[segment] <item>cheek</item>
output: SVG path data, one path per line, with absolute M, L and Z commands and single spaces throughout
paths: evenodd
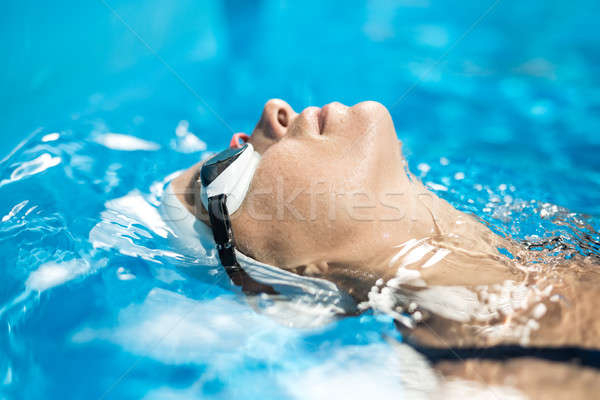
M 274 158 L 268 158 L 261 161 L 261 166 L 256 173 L 243 205 L 248 214 L 258 219 L 275 221 L 281 224 L 301 224 L 307 221 L 319 219 L 332 186 L 331 177 L 320 173 L 313 163 L 309 165 L 294 162 L 293 156 L 280 162 L 274 162 Z
M 254 148 L 258 153 L 263 154 L 276 142 L 273 139 L 266 137 L 262 131 L 256 131 L 249 137 L 251 138 L 247 141 L 252 144 Z
M 330 202 L 330 182 L 306 173 L 307 169 L 295 163 L 294 157 L 285 157 L 281 160 L 273 154 L 265 154 L 244 202 L 232 224 L 241 250 L 255 256 L 262 261 L 268 261 L 281 266 L 293 267 L 310 261 L 317 254 L 323 253 L 323 249 L 331 246 L 329 239 L 336 236 L 333 233 L 340 218 L 336 214 L 336 206 Z
M 250 213 L 276 219 L 280 221 L 310 222 L 320 221 L 329 228 L 334 228 L 333 221 L 347 219 L 348 210 L 358 204 L 357 208 L 374 197 L 375 190 L 383 172 L 377 170 L 378 156 L 371 154 L 367 157 L 357 157 L 352 153 L 332 152 L 320 143 L 310 146 L 310 150 L 295 143 L 285 144 L 281 141 L 264 154 L 249 190 L 245 203 Z
M 241 209 L 237 212 L 238 216 L 232 223 L 237 239 L 250 255 L 267 262 L 276 263 L 281 266 L 294 266 L 309 262 L 316 255 L 325 255 L 347 238 L 356 234 L 356 229 L 363 229 L 373 217 L 372 204 L 376 194 L 375 183 L 382 173 L 377 171 L 374 161 L 378 159 L 377 154 L 359 158 L 353 153 L 342 153 L 331 150 L 332 142 L 316 142 L 302 143 L 292 140 L 282 140 L 264 153 Z

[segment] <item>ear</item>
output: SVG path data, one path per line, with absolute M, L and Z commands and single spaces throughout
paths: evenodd
M 327 273 L 329 269 L 328 263 L 325 261 L 319 261 L 321 262 L 307 264 L 300 268 L 302 275 L 309 276 L 321 276 Z

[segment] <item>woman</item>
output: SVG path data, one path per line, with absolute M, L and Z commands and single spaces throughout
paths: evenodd
M 577 257 L 567 262 L 500 237 L 475 218 L 457 210 L 428 190 L 409 171 L 389 113 L 380 103 L 364 102 L 351 107 L 333 102 L 322 108 L 310 107 L 298 114 L 283 100 L 269 100 L 251 136 L 243 137 L 249 145 L 188 169 L 172 182 L 172 190 L 181 204 L 200 221 L 211 226 L 221 260 L 232 279 L 249 291 L 279 292 L 272 285 L 248 275 L 243 264 L 250 259 L 297 275 L 328 281 L 355 300 L 359 309 L 375 308 L 394 316 L 407 339 L 440 365 L 447 375 L 457 374 L 484 381 L 482 373 L 467 375 L 463 366 L 472 361 L 460 361 L 483 348 L 497 349 L 490 364 L 479 364 L 480 371 L 498 367 L 498 358 L 536 356 L 535 363 L 549 364 L 548 359 L 570 359 L 573 354 L 590 356 L 589 365 L 596 366 L 592 356 L 600 341 L 600 322 L 595 318 L 596 290 L 600 277 L 591 260 Z M 558 346 L 577 350 L 560 353 L 554 350 Z M 536 368 L 540 374 L 553 368 Z M 235 137 L 232 146 L 243 146 Z M 599 375 L 592 368 L 590 375 L 596 379 Z

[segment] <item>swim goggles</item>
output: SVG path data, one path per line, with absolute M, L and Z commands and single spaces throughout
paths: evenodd
M 241 134 L 235 134 L 229 148 L 213 156 L 202 165 L 200 172 L 200 195 L 202 203 L 209 214 L 212 231 L 220 261 L 231 280 L 245 291 L 275 293 L 273 289 L 254 280 L 242 269 L 237 259 L 235 251 L 235 241 L 231 226 L 230 216 L 238 210 L 244 200 L 253 177 L 260 160 L 260 154 L 254 150 L 252 144 L 248 143 L 241 144 L 239 140 L 247 141 L 249 136 Z
M 209 215 L 212 233 L 220 261 L 233 283 L 240 286 L 245 293 L 254 294 L 262 293 L 292 296 L 297 299 L 309 297 L 313 301 L 336 307 L 336 313 L 356 312 L 356 303 L 350 295 L 342 291 L 332 282 L 316 277 L 306 277 L 257 261 L 235 249 L 235 241 L 231 226 L 230 216 L 238 210 L 246 195 L 260 160 L 260 154 L 256 152 L 251 144 L 247 142 L 250 136 L 235 133 L 230 144 L 230 148 L 219 153 L 206 161 L 201 167 L 199 181 L 201 201 Z

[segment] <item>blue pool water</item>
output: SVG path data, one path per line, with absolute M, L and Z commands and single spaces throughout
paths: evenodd
M 132 1 L 58 2 L 44 10 L 34 1 L 9 2 L 0 18 L 0 49 L 6 56 L 0 78 L 0 295 L 0 397 L 10 399 L 49 398 L 246 399 L 323 398 L 332 391 L 348 398 L 365 397 L 375 388 L 383 395 L 422 396 L 436 380 L 425 372 L 418 387 L 408 377 L 418 360 L 390 351 L 401 339 L 389 317 L 370 313 L 311 327 L 290 326 L 265 313 L 257 313 L 217 269 L 202 266 L 174 249 L 155 218 L 161 183 L 173 171 L 187 167 L 207 153 L 226 147 L 232 130 L 251 131 L 267 98 L 284 97 L 296 110 L 337 100 L 349 104 L 370 98 L 389 107 L 413 171 L 441 196 L 458 208 L 479 215 L 497 231 L 523 241 L 557 237 L 569 248 L 564 253 L 600 254 L 591 241 L 600 229 L 600 38 L 595 19 L 600 7 L 595 1 L 521 3 L 468 1 L 458 4 L 426 0 L 362 1 L 347 5 L 310 1 L 152 1 L 141 4 Z M 199 268 L 194 278 L 180 272 L 181 265 Z

